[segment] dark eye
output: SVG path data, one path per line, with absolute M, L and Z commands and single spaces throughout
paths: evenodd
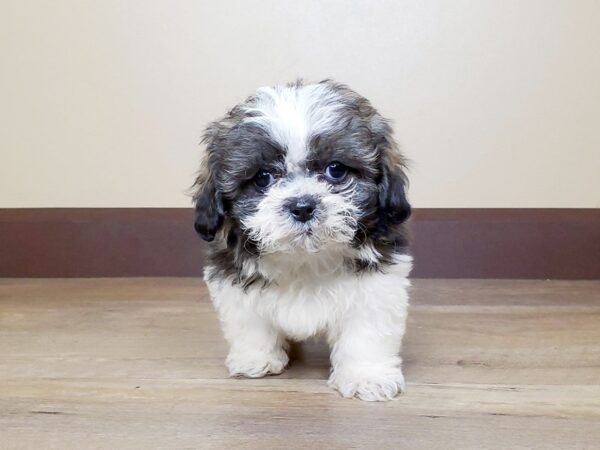
M 254 182 L 257 187 L 261 189 L 264 189 L 270 186 L 274 181 L 274 177 L 268 170 L 260 169 L 254 177 Z
M 346 176 L 348 172 L 348 167 L 341 163 L 337 161 L 332 161 L 334 162 L 329 163 L 325 170 L 325 175 L 328 180 L 333 181 L 339 181 L 343 180 Z

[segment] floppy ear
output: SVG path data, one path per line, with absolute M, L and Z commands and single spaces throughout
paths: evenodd
M 406 196 L 406 187 L 407 181 L 404 173 L 403 166 L 393 162 L 384 160 L 382 163 L 382 176 L 379 188 L 379 208 L 382 216 L 389 224 L 396 225 L 404 222 L 411 216 L 411 207 Z
M 212 176 L 204 177 L 201 174 L 196 181 L 197 190 L 194 196 L 195 210 L 195 219 L 194 228 L 201 238 L 207 241 L 212 241 L 223 224 L 224 218 L 224 210 L 221 195 L 216 188 Z
M 377 147 L 380 158 L 380 172 L 378 202 L 378 215 L 377 234 L 381 237 L 391 234 L 392 228 L 405 222 L 411 216 L 411 207 L 408 201 L 406 193 L 408 181 L 405 172 L 406 166 L 398 147 L 391 134 L 392 130 L 388 123 L 380 117 L 376 117 L 374 128 L 377 138 Z
M 195 206 L 195 219 L 194 228 L 201 238 L 207 241 L 212 241 L 223 225 L 225 215 L 222 196 L 217 187 L 214 177 L 214 165 L 211 159 L 210 154 L 215 130 L 209 126 L 204 137 L 203 142 L 208 144 L 207 152 L 201 164 L 199 174 L 193 186 L 194 192 L 193 199 Z

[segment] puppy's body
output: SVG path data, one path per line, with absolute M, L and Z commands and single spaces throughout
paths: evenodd
M 398 355 L 404 330 L 408 300 L 406 291 L 411 264 L 402 223 L 411 212 L 405 194 L 405 179 L 401 155 L 391 136 L 391 127 L 364 98 L 342 85 L 327 81 L 315 84 L 296 84 L 263 89 L 232 110 L 225 118 L 210 125 L 204 138 L 207 145 L 206 158 L 196 184 L 196 229 L 204 239 L 211 241 L 205 278 L 231 349 L 226 363 L 232 375 L 255 377 L 279 373 L 287 366 L 286 339 L 299 340 L 324 332 L 331 346 L 332 372 L 329 382 L 345 396 L 373 400 L 393 399 L 405 386 Z

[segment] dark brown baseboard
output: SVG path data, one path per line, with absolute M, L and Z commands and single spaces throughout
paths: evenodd
M 193 231 L 193 214 L 191 209 L 177 208 L 72 209 L 59 208 L 55 209 L 0 209 L 0 277 L 114 277 L 137 276 L 201 276 L 204 244 Z M 600 209 L 417 209 L 411 220 L 413 238 L 412 251 L 415 258 L 414 278 L 525 278 L 558 279 L 600 279 Z

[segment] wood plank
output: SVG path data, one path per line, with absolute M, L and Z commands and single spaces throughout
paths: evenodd
M 325 385 L 329 367 L 326 345 L 317 339 L 293 348 L 293 365 L 283 375 L 259 380 L 228 379 L 222 362 L 227 350 L 201 280 L 187 278 L 135 279 L 0 279 L 0 449 L 53 448 L 307 448 L 476 448 L 597 448 L 600 438 L 600 281 L 415 280 L 404 352 L 408 392 L 395 402 L 376 404 L 343 399 Z

